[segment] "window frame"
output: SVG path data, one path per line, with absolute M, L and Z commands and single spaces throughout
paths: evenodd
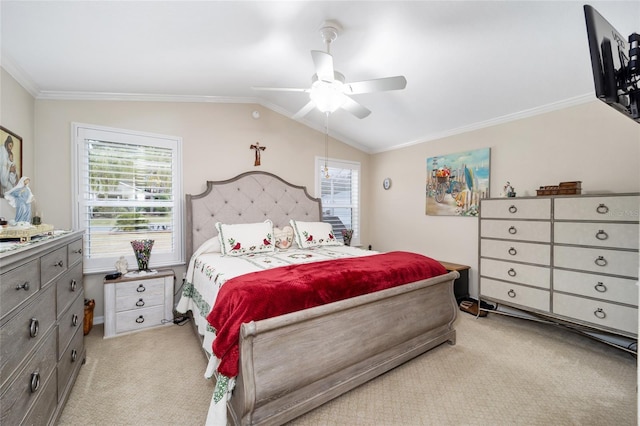
M 173 250 L 165 253 L 152 253 L 151 260 L 151 267 L 155 268 L 179 265 L 184 264 L 183 211 L 182 137 L 157 134 L 74 122 L 71 129 L 72 159 L 72 219 L 73 229 L 85 231 L 83 239 L 84 273 L 91 273 L 111 272 L 115 269 L 115 262 L 123 255 L 127 261 L 130 270 L 137 268 L 132 249 L 113 257 L 109 256 L 93 259 L 89 257 L 91 251 L 86 248 L 89 241 L 84 213 L 87 206 L 85 194 L 81 189 L 88 186 L 88 176 L 84 171 L 83 166 L 88 155 L 86 140 L 96 140 L 104 142 L 125 143 L 148 147 L 167 148 L 171 150 L 172 166 L 171 178 L 172 184 L 172 220 Z M 131 206 L 136 204 L 134 200 L 122 200 L 121 206 Z
M 335 168 L 350 169 L 357 172 L 358 178 L 357 186 L 356 190 L 357 194 L 357 203 L 352 203 L 348 207 L 356 210 L 355 215 L 355 226 L 352 224 L 354 231 L 351 242 L 351 246 L 357 246 L 361 245 L 361 207 L 362 187 L 362 181 L 361 162 L 332 158 L 328 158 L 317 156 L 315 158 L 315 197 L 322 199 L 321 188 L 325 165 L 330 168 Z M 322 221 L 324 221 L 324 212 L 325 206 L 323 203 L 322 208 Z M 336 238 L 342 240 L 342 235 L 336 235 Z M 344 206 L 326 206 L 329 207 L 346 207 Z

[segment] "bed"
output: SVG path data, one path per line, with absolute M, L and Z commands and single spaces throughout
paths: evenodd
M 265 319 L 244 322 L 237 331 L 238 371 L 235 377 L 219 376 L 209 410 L 207 424 L 283 424 L 425 352 L 445 342 L 455 344 L 456 333 L 453 324 L 458 313 L 452 286 L 459 273 L 455 271 Z M 247 172 L 226 181 L 208 181 L 204 193 L 186 196 L 186 244 L 190 267 L 178 309 L 181 313 L 190 311 L 204 350 L 210 360 L 205 376 L 217 375 L 215 369 L 224 364 L 212 354 L 212 344 L 216 339 L 215 331 L 207 319 L 216 298 L 222 299 L 222 293 L 231 282 L 242 277 L 230 274 L 226 286 L 210 286 L 218 269 L 206 267 L 208 256 L 220 257 L 208 246 L 216 246 L 221 224 L 256 224 L 269 220 L 278 231 L 292 224 L 321 222 L 321 201 L 310 196 L 304 187 L 291 184 L 277 176 L 266 172 Z M 388 255 L 341 245 L 332 245 L 305 251 L 305 256 L 324 262 L 356 262 L 365 257 L 376 258 Z M 226 262 L 234 262 L 244 256 L 226 256 Z M 306 261 L 298 268 L 315 267 Z M 303 251 L 303 242 L 296 248 Z

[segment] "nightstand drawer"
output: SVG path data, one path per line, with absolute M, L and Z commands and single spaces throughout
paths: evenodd
M 555 293 L 553 297 L 554 307 L 554 313 L 560 315 L 584 321 L 601 327 L 605 327 L 617 330 L 621 330 L 632 335 L 637 336 L 638 328 L 638 312 L 636 308 L 627 307 L 605 302 L 561 294 Z
M 602 275 L 556 269 L 553 273 L 553 279 L 554 291 L 559 291 L 594 298 L 637 306 L 638 302 L 638 280 L 613 277 Z
M 512 261 L 539 264 L 537 265 L 549 266 L 551 261 L 551 246 L 547 244 L 528 243 L 524 242 L 481 239 L 481 252 L 483 257 L 490 257 Z
M 141 293 L 139 295 L 135 295 L 122 297 L 116 296 L 116 312 L 124 312 L 122 311 L 141 309 L 165 304 L 164 303 L 164 289 L 160 288 L 162 292 L 153 294 Z
M 522 286 L 516 284 L 503 282 L 485 278 L 481 278 L 481 296 L 497 300 L 501 300 L 510 305 L 519 305 L 525 307 L 547 312 L 550 310 L 550 292 L 546 290 Z
M 525 284 L 546 289 L 550 289 L 550 280 L 551 276 L 550 269 L 546 267 L 535 266 L 487 259 L 481 259 L 481 276 L 488 277 L 518 283 Z
M 136 297 L 163 294 L 164 290 L 164 278 L 152 278 L 154 279 L 138 280 L 140 281 L 123 282 L 117 285 L 116 292 L 116 298 Z
M 590 223 L 556 222 L 554 225 L 554 237 L 555 243 L 605 247 L 629 249 L 638 249 L 639 245 L 638 239 L 639 231 L 639 225 L 628 223 L 624 224 L 616 223 Z
M 551 222 L 518 221 L 502 220 L 483 220 L 481 223 L 481 232 L 480 236 L 484 238 L 495 238 L 513 240 L 517 240 L 547 243 L 551 241 Z
M 163 313 L 163 306 L 155 306 L 157 307 L 146 308 L 138 310 L 121 312 L 116 314 L 116 333 L 122 333 L 156 326 L 163 325 L 162 320 L 165 319 Z M 171 321 L 171 317 L 166 320 Z

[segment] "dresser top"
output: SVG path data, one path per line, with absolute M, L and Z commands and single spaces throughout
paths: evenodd
M 0 243 L 0 268 L 4 269 L 14 263 L 33 256 L 38 256 L 52 249 L 63 245 L 82 237 L 84 231 L 71 231 L 55 230 L 53 234 L 31 239 L 30 241 L 22 242 L 4 242 Z

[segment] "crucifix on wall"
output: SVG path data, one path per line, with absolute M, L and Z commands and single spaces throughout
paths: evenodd
M 255 157 L 254 166 L 259 166 L 261 165 L 260 161 L 261 157 L 261 151 L 265 151 L 266 147 L 260 146 L 259 142 L 255 142 L 257 143 L 250 145 L 250 149 L 254 150 L 255 152 Z

